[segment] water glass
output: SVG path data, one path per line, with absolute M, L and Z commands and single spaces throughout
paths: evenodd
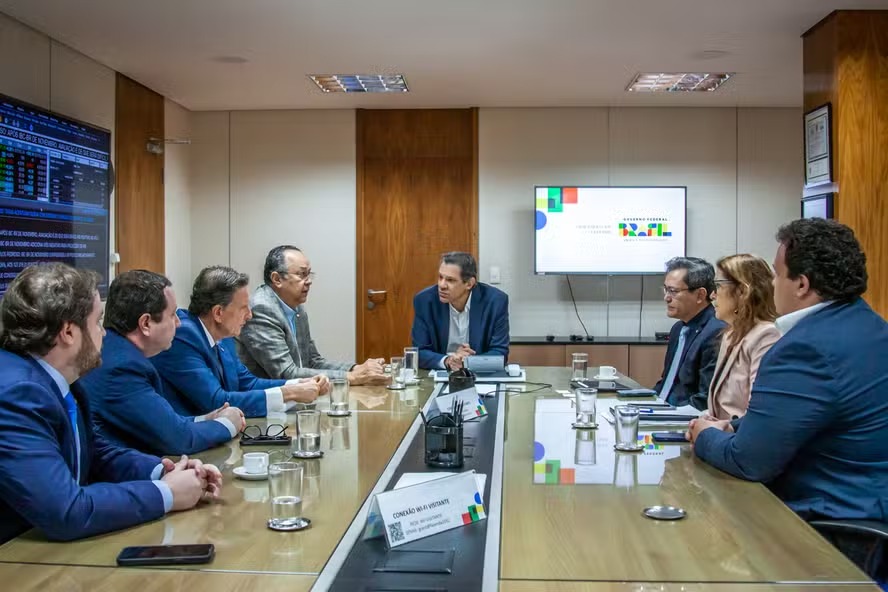
M 591 388 L 576 388 L 575 393 L 576 420 L 574 427 L 582 428 L 587 427 L 596 427 L 596 415 L 597 389 Z
M 640 413 L 637 407 L 631 406 L 616 406 L 615 411 L 616 449 L 626 451 L 634 451 L 643 448 L 638 443 L 638 433 Z
M 297 412 L 297 420 L 299 451 L 303 453 L 315 454 L 320 451 L 320 412 L 316 410 L 302 410 Z
M 572 353 L 572 380 L 582 380 L 587 377 L 588 359 L 588 353 Z
M 309 525 L 302 515 L 303 495 L 303 464 L 296 462 L 282 462 L 269 465 L 268 470 L 268 484 L 271 509 L 271 515 L 267 523 L 269 528 L 277 530 L 297 530 Z
M 349 386 L 348 379 L 344 378 L 336 378 L 331 380 L 330 409 L 327 415 L 334 416 L 344 416 L 349 415 Z
M 404 347 L 404 367 L 405 383 L 409 385 L 419 384 L 419 349 L 415 347 Z
M 578 466 L 596 465 L 597 461 L 596 431 L 592 430 L 576 430 L 575 451 L 575 455 L 574 464 Z
M 638 484 L 637 455 L 629 454 L 615 454 L 614 476 L 614 486 L 625 488 L 631 488 Z
M 405 361 L 403 356 L 395 356 L 390 359 L 391 377 L 391 383 L 387 388 L 395 390 L 400 390 L 405 388 L 405 367 L 404 363 Z

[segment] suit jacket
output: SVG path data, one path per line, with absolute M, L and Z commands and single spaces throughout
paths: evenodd
M 508 296 L 499 289 L 479 282 L 473 287 L 469 317 L 469 345 L 479 355 L 502 355 L 507 361 L 509 349 L 509 327 Z M 440 360 L 447 354 L 450 320 L 450 305 L 439 301 L 436 285 L 418 292 L 414 298 L 414 319 L 411 336 L 413 346 L 419 348 L 419 361 L 422 368 L 438 368 Z
M 153 454 L 164 455 L 192 454 L 225 442 L 232 437 L 227 427 L 218 421 L 195 422 L 194 417 L 179 415 L 163 396 L 162 380 L 153 365 L 133 343 L 113 330 L 108 330 L 103 341 L 102 365 L 77 381 L 88 396 L 97 430 L 111 442 Z
M 770 489 L 805 519 L 819 518 L 888 520 L 888 418 L 888 324 L 859 297 L 850 302 L 836 302 L 805 317 L 789 330 L 762 359 L 746 415 L 740 421 L 735 434 L 707 428 L 700 433 L 695 444 L 696 454 L 710 464 L 740 478 L 767 483 Z
M 314 376 L 321 370 L 331 378 L 344 378 L 354 365 L 354 362 L 339 362 L 326 360 L 318 351 L 311 336 L 308 317 L 302 306 L 297 307 L 296 330 L 295 336 L 282 309 L 279 299 L 269 285 L 262 285 L 254 293 L 251 299 L 252 317 L 243 328 L 239 337 L 235 338 L 238 355 L 249 371 L 259 377 L 289 379 Z
M 686 338 L 679 368 L 667 401 L 677 406 L 692 405 L 702 410 L 706 408 L 709 388 L 715 368 L 718 352 L 718 336 L 727 325 L 716 318 L 714 309 L 710 304 L 688 323 L 689 329 Z M 681 330 L 684 325 L 683 321 L 678 321 L 673 326 L 670 332 L 663 372 L 654 389 L 660 393 L 676 352 Z
M 226 402 L 241 409 L 246 417 L 263 417 L 267 415 L 267 409 L 265 389 L 282 386 L 286 381 L 261 379 L 250 373 L 237 357 L 234 342 L 231 338 L 222 339 L 218 344 L 219 357 L 212 350 L 199 319 L 185 310 L 178 310 L 177 314 L 181 322 L 170 349 L 149 359 L 164 380 L 163 390 L 165 396 L 179 414 L 205 414 L 219 408 Z
M 719 419 L 731 419 L 735 417 L 741 417 L 745 414 L 761 360 L 764 355 L 780 337 L 780 333 L 772 322 L 761 322 L 754 326 L 728 354 L 728 334 L 722 338 L 714 375 L 709 391 L 708 406 L 709 413 Z
M 70 388 L 78 404 L 78 430 L 80 437 L 80 482 L 76 478 L 76 452 L 75 435 L 59 389 L 52 377 L 32 358 L 0 350 L 0 495 L 0 542 L 5 542 L 32 527 L 39 528 L 49 539 L 70 540 L 121 529 L 164 516 L 164 504 L 162 494 L 149 478 L 161 459 L 109 444 L 100 434 L 93 433 L 88 400 L 76 383 Z

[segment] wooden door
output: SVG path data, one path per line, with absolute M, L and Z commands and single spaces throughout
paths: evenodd
M 436 282 L 440 255 L 446 251 L 461 250 L 477 254 L 478 234 L 477 110 L 357 110 L 357 137 L 357 358 L 360 362 L 369 357 L 391 358 L 409 345 L 413 314 L 412 300 L 416 292 Z
M 135 269 L 145 269 L 161 273 L 165 271 L 164 196 L 163 174 L 164 156 L 147 152 L 146 146 L 150 137 L 162 139 L 164 135 L 164 104 L 162 96 L 118 73 L 116 79 L 116 112 L 115 135 L 116 185 L 115 189 L 116 203 L 115 221 L 116 231 L 116 249 L 120 256 L 117 273 Z

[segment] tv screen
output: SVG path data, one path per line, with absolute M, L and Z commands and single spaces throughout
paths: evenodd
M 535 191 L 535 274 L 630 274 L 663 273 L 665 261 L 677 256 L 684 256 L 686 251 L 686 187 L 600 187 L 536 186 Z
M 100 293 L 104 296 L 107 292 L 109 264 L 109 211 L 111 187 L 110 170 L 110 132 L 42 109 L 0 94 L 0 296 L 4 293 L 11 280 L 25 267 L 42 262 L 63 262 L 75 267 L 92 269 L 100 275 Z

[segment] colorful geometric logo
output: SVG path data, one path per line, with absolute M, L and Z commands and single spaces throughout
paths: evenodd
M 638 438 L 639 443 L 643 445 L 645 450 L 663 450 L 664 446 L 660 444 L 656 444 L 653 440 L 651 434 L 646 434 L 642 435 L 639 435 Z
M 534 483 L 555 484 L 575 484 L 575 469 L 571 468 L 562 469 L 560 460 L 544 460 L 543 462 L 534 462 Z
M 637 223 L 632 223 L 620 222 L 617 227 L 621 237 L 668 237 L 672 236 L 672 232 L 668 230 L 668 224 L 661 222 Z
M 486 516 L 480 495 L 480 493 L 476 492 L 475 497 L 475 503 L 467 507 L 467 512 L 461 515 L 463 524 L 467 524 L 484 519 Z

